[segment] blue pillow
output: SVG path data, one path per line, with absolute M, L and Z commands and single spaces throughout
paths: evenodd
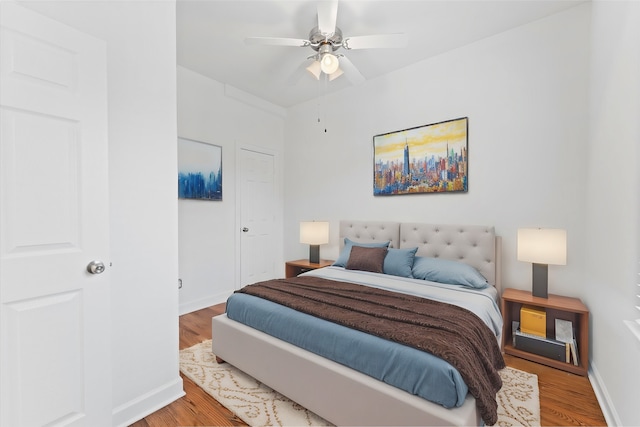
M 382 247 L 386 248 L 389 246 L 390 242 L 363 243 L 355 242 L 349 239 L 350 238 L 345 238 L 344 241 L 345 245 L 340 253 L 338 259 L 331 265 L 341 267 L 345 267 L 350 255 L 351 249 L 354 245 L 358 246 L 367 247 Z
M 394 249 L 392 248 L 388 249 L 387 254 L 384 260 L 383 268 L 384 274 L 394 275 L 404 277 L 413 278 L 412 269 L 414 262 L 415 254 L 418 248 L 404 249 Z
M 460 262 L 438 258 L 422 257 L 417 256 L 414 261 L 412 272 L 414 278 L 437 282 L 446 284 L 461 285 L 471 288 L 478 289 L 486 288 L 488 285 L 487 279 L 473 267 L 467 264 Z

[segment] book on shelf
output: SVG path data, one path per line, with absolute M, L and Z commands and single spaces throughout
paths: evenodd
M 555 332 L 556 340 L 561 341 L 566 343 L 570 343 L 574 338 L 572 322 L 566 320 L 555 318 Z
M 560 319 L 555 319 L 555 330 L 556 340 L 566 343 L 566 363 L 572 363 L 577 366 L 579 365 L 579 358 L 573 325 L 571 321 Z
M 574 365 L 578 367 L 580 363 L 579 360 L 578 349 L 576 340 L 574 338 L 571 343 L 569 343 Z
M 520 328 L 519 327 L 520 323 L 521 322 L 513 320 L 515 321 L 512 321 L 512 344 L 515 348 L 516 344 L 516 332 L 519 331 Z

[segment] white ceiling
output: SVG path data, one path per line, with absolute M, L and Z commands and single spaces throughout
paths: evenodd
M 315 80 L 301 66 L 314 51 L 310 48 L 248 45 L 243 42 L 246 37 L 278 37 L 307 39 L 311 29 L 317 25 L 316 0 L 177 0 L 177 63 L 182 66 L 282 107 L 288 107 L 315 98 L 320 94 L 344 89 L 352 85 L 345 75 L 329 82 Z M 347 56 L 365 78 L 369 80 L 428 58 L 578 5 L 590 0 L 339 0 L 337 22 L 345 37 L 377 34 L 404 33 L 409 37 L 408 47 L 395 49 L 338 50 Z M 120 19 L 116 15 L 104 20 L 101 14 L 109 13 L 108 2 L 88 1 L 47 1 L 24 0 L 22 4 L 89 33 L 105 33 L 114 29 L 105 26 Z M 296 84 L 290 84 L 293 76 L 299 77 Z M 138 0 L 122 0 L 143 3 Z
M 317 24 L 315 0 L 177 0 L 177 61 L 179 65 L 283 107 L 291 106 L 317 97 L 319 93 L 341 90 L 352 85 L 344 75 L 330 82 L 315 80 L 300 67 L 314 51 L 309 47 L 258 46 L 244 44 L 245 37 L 279 37 L 307 39 L 310 31 Z M 442 53 L 578 5 L 582 0 L 389 0 L 339 0 L 337 24 L 345 37 L 376 34 L 405 33 L 410 38 L 407 48 L 389 49 L 369 49 L 345 51 L 340 49 L 368 80 Z M 300 77 L 295 85 L 290 82 L 296 77 Z

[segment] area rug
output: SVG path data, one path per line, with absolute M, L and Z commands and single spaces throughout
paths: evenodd
M 211 350 L 211 339 L 180 351 L 180 368 L 181 372 L 246 423 L 252 427 L 273 426 L 327 426 L 331 424 L 322 418 L 261 383 L 245 373 L 226 363 L 218 364 Z M 497 396 L 498 408 L 498 421 L 496 426 L 540 426 L 539 394 L 537 376 L 511 368 L 505 368 L 500 373 L 504 384 Z

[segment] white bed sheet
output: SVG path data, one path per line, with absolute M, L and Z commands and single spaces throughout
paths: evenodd
M 331 266 L 304 273 L 300 276 L 311 276 L 348 282 L 417 296 L 451 304 L 467 309 L 477 315 L 492 331 L 500 344 L 503 321 L 498 304 L 498 291 L 492 286 L 480 290 L 467 288 L 463 286 L 444 284 L 417 279 L 356 270 L 350 270 L 340 267 Z

